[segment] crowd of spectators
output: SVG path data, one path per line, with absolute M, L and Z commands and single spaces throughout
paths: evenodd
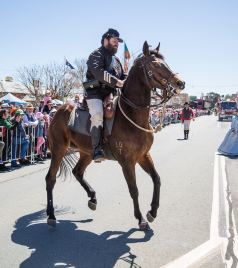
M 35 107 L 31 104 L 27 104 L 26 106 L 9 104 L 7 103 L 0 103 L 0 171 L 6 171 L 30 164 L 37 161 L 43 161 L 49 156 L 49 152 L 47 152 L 47 130 L 53 117 L 60 105 L 54 104 L 50 96 L 48 90 L 41 102 Z M 10 167 L 6 164 L 10 163 Z
M 150 122 L 153 127 L 156 128 L 156 126 L 160 124 L 163 128 L 164 127 L 170 124 L 173 124 L 181 122 L 181 118 L 182 108 L 178 108 L 173 107 L 169 108 L 165 108 L 165 110 L 162 109 L 164 108 L 151 109 L 150 114 Z M 210 112 L 209 110 L 205 110 L 193 109 L 194 115 L 196 117 L 203 115 L 207 115 L 211 113 Z

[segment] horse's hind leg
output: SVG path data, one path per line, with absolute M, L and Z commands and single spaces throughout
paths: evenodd
M 45 179 L 46 181 L 47 201 L 47 211 L 46 211 L 48 216 L 47 223 L 52 226 L 55 226 L 56 224 L 56 219 L 54 214 L 53 197 L 53 189 L 56 182 L 56 175 L 63 158 L 66 150 L 66 148 L 60 147 L 59 146 L 50 151 L 52 152 L 51 161 L 50 167 L 47 174 Z M 56 148 L 61 148 L 60 150 Z
M 87 192 L 88 196 L 90 199 L 88 202 L 89 209 L 96 210 L 97 201 L 96 198 L 96 193 L 94 190 L 88 183 L 84 178 L 84 172 L 87 167 L 91 162 L 92 161 L 92 157 L 89 155 L 85 155 L 87 154 L 80 153 L 80 158 L 73 170 L 73 173 L 75 177 L 79 182 L 85 190 Z
M 149 222 L 152 222 L 155 218 L 157 215 L 157 211 L 159 206 L 160 192 L 160 185 L 161 187 L 160 177 L 157 172 L 154 166 L 153 161 L 149 153 L 148 153 L 142 157 L 139 162 L 140 165 L 143 169 L 146 172 L 150 175 L 153 181 L 154 188 L 153 192 L 153 196 L 151 204 L 151 209 L 147 214 L 147 218 Z
M 136 183 L 135 169 L 135 165 L 129 164 L 131 165 L 122 165 L 123 172 L 128 186 L 131 197 L 133 199 L 134 209 L 134 215 L 137 220 L 138 218 L 139 224 L 139 228 L 144 231 L 149 229 L 149 225 L 148 224 L 143 217 L 140 210 L 139 205 L 138 197 L 139 195 L 138 189 Z

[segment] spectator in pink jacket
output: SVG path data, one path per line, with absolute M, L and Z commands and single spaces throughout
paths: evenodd
M 46 90 L 43 100 L 44 100 L 44 106 L 46 106 L 48 101 L 51 100 L 51 94 L 49 90 Z

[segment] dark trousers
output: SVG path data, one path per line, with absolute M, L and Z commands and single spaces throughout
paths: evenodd
M 13 138 L 12 149 L 12 162 L 16 162 L 17 157 L 16 153 L 18 145 L 20 145 L 20 158 L 23 159 L 25 158 L 27 151 L 27 150 L 29 146 L 29 141 L 30 140 L 26 139 L 15 138 L 14 140 Z

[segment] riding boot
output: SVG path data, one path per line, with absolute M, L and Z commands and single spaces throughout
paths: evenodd
M 184 138 L 186 141 L 187 137 L 187 132 L 188 131 L 184 130 Z
M 102 148 L 102 126 L 96 127 L 95 125 L 91 130 L 91 136 L 93 151 L 93 160 L 96 162 L 100 162 L 106 159 L 105 158 L 104 152 Z

